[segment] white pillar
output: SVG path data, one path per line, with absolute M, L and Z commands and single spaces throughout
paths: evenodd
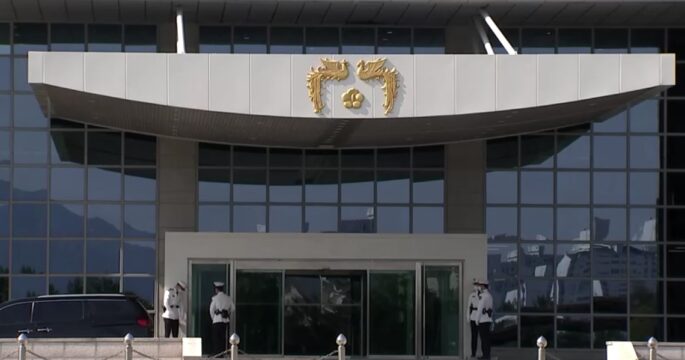
M 513 48 L 504 35 L 497 26 L 494 21 L 489 15 L 488 13 L 483 10 L 480 10 L 481 15 L 488 26 L 493 33 L 494 33 L 498 40 L 506 50 L 509 55 L 516 55 L 517 53 L 515 49 Z
M 177 43 L 176 45 L 178 54 L 185 54 L 185 41 L 184 37 L 183 16 L 183 11 L 181 7 L 176 7 L 176 14 L 177 36 Z

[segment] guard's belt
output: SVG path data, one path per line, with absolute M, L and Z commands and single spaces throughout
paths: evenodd
M 469 306 L 469 313 L 471 313 L 477 310 L 477 308 L 472 306 Z
M 214 314 L 217 315 L 221 315 L 221 317 L 226 319 L 229 318 L 229 314 L 228 310 L 215 310 Z
M 485 310 L 487 309 L 483 309 L 482 312 L 482 314 L 486 314 L 490 317 L 492 317 L 493 310 L 491 309 Z

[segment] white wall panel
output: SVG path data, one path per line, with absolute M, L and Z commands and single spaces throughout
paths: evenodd
M 494 111 L 496 104 L 496 56 L 482 55 L 457 55 L 456 60 L 456 114 L 464 114 Z
M 208 109 L 209 89 L 208 75 L 209 73 L 209 55 L 205 54 L 188 54 L 184 55 L 168 54 L 168 77 L 169 89 L 168 93 L 169 105 L 197 109 Z
M 578 55 L 540 55 L 538 58 L 538 76 L 537 105 L 541 106 L 578 100 Z
M 126 95 L 128 99 L 145 102 L 166 104 L 167 98 L 167 62 L 165 57 L 154 56 L 154 54 L 138 53 L 126 54 Z
M 126 81 L 125 70 L 125 54 L 121 53 L 85 53 L 85 91 L 92 93 L 114 97 L 125 98 Z
M 598 55 L 579 55 L 579 65 L 580 71 L 579 75 L 580 83 L 580 98 L 585 99 L 619 93 L 620 89 L 620 55 L 607 55 L 602 54 Z
M 415 112 L 416 116 L 431 116 L 455 112 L 455 56 L 449 56 L 415 55 L 414 60 L 415 82 Z
M 291 59 L 289 55 L 251 55 L 250 83 L 250 95 L 251 113 L 260 115 L 291 116 L 290 92 L 291 86 L 291 76 L 290 72 L 291 66 Z
M 237 113 L 249 113 L 250 109 L 250 90 L 249 86 L 250 68 L 250 56 L 246 54 L 242 54 L 229 57 L 210 55 L 209 60 L 209 109 L 212 111 L 219 111 Z
M 497 110 L 504 110 L 531 107 L 536 106 L 537 98 L 537 56 L 499 56 L 496 58 L 497 66 L 496 74 L 497 78 Z
M 658 57 L 651 56 L 644 54 L 634 54 L 629 56 L 625 55 L 621 55 L 621 92 L 632 91 L 651 86 L 649 85 L 660 82 L 660 61 Z

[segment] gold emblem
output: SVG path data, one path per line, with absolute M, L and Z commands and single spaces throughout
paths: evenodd
M 345 80 L 348 76 L 348 64 L 346 60 L 341 60 L 337 61 L 331 59 L 323 58 L 320 60 L 323 65 L 315 69 L 312 67 L 310 71 L 307 75 L 307 86 L 309 98 L 312 102 L 315 114 L 321 112 L 325 105 L 321 98 L 321 88 L 324 81 L 329 80 Z
M 343 104 L 346 108 L 351 109 L 349 108 L 359 109 L 364 101 L 364 96 L 360 92 L 360 91 L 354 88 L 349 88 L 346 92 L 342 94 L 342 98 Z
M 386 116 L 393 110 L 395 99 L 397 95 L 398 85 L 397 79 L 398 73 L 395 68 L 388 69 L 384 66 L 386 59 L 383 58 L 368 61 L 360 60 L 357 64 L 357 74 L 359 78 L 363 80 L 376 79 L 383 81 L 382 89 L 384 90 L 385 100 L 383 104 Z

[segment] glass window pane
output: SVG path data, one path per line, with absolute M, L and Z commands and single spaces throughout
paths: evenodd
M 127 237 L 150 238 L 154 238 L 156 234 L 156 209 L 155 205 L 134 205 L 126 204 L 124 210 L 124 236 Z
M 341 209 L 341 213 L 340 232 L 345 233 L 371 233 L 375 232 L 375 211 L 372 206 L 364 207 L 363 206 L 357 207 L 343 206 Z
M 555 264 L 557 277 L 590 277 L 590 244 L 558 244 L 556 247 Z
M 89 237 L 119 237 L 121 234 L 121 205 L 89 204 L 88 206 L 88 210 L 87 233 Z
M 12 207 L 13 214 L 12 218 L 13 230 L 13 236 L 18 237 L 45 237 L 47 234 L 47 206 L 44 204 L 20 204 L 14 203 Z
M 120 292 L 119 279 L 118 277 L 86 277 L 86 293 L 91 294 L 105 294 L 118 293 Z
M 593 203 L 598 204 L 626 204 L 626 174 L 622 172 L 595 172 L 593 175 Z
M 626 268 L 628 255 L 626 246 L 621 246 L 605 244 L 597 244 L 592 246 L 592 277 L 626 277 Z
M 154 274 L 156 273 L 156 241 L 138 240 L 125 240 L 123 246 L 123 263 L 125 273 Z
M 341 201 L 345 203 L 374 203 L 374 175 L 373 171 L 356 171 L 346 170 L 341 172 Z
M 665 49 L 664 42 L 665 38 L 663 29 L 631 29 L 630 39 L 631 37 L 631 53 L 662 53 Z
M 124 174 L 125 200 L 130 201 L 155 201 L 157 193 L 156 169 L 125 169 Z
M 234 170 L 233 199 L 237 202 L 266 202 L 266 170 Z
M 373 168 L 375 163 L 374 150 L 360 149 L 353 149 L 349 150 L 341 150 L 341 167 L 350 168 Z
M 121 157 L 121 133 L 88 132 L 88 163 L 92 165 L 120 165 L 122 160 Z
M 83 266 L 84 254 L 84 240 L 55 240 L 51 239 L 49 242 L 50 253 L 49 251 L 50 261 L 50 273 L 57 274 L 75 274 L 82 273 L 84 270 Z
M 269 207 L 269 232 L 302 232 L 302 208 L 299 206 L 272 206 Z
M 231 146 L 213 144 L 203 143 L 199 143 L 199 166 L 230 166 L 231 162 Z
M 59 277 L 51 276 L 49 279 L 49 294 L 53 295 L 68 294 L 84 294 L 83 279 L 81 276 L 77 277 L 70 276 L 68 277 Z
M 329 202 L 334 203 L 338 201 L 338 170 L 307 170 L 305 180 L 305 202 Z
M 48 51 L 47 44 L 47 24 L 41 23 L 14 23 L 14 54 L 26 54 L 30 51 Z
M 486 232 L 488 236 L 488 242 L 513 241 L 518 240 L 518 223 L 517 208 L 511 207 L 486 207 Z
M 0 164 L 9 164 L 11 155 L 10 150 L 10 133 L 7 131 L 0 131 Z
M 668 281 L 667 284 L 667 314 L 685 314 L 685 287 L 683 282 L 675 281 Z
M 518 315 L 503 314 L 495 312 L 493 316 L 494 324 L 494 329 L 492 332 L 492 345 L 500 347 L 514 347 L 518 346 Z
M 557 317 L 557 348 L 590 348 L 591 340 L 591 335 L 590 316 L 574 316 L 562 315 Z
M 424 146 L 422 147 L 417 147 L 413 148 L 413 168 L 445 168 L 444 150 L 444 146 Z
M 118 52 L 122 51 L 122 29 L 120 25 L 102 25 L 88 24 L 88 51 L 97 52 Z
M 412 230 L 413 233 L 445 233 L 444 222 L 444 209 L 441 207 L 413 207 Z
M 526 54 L 551 54 L 555 53 L 555 33 L 554 29 L 532 29 L 524 28 L 522 31 L 521 53 Z
M 673 133 L 681 133 L 685 132 L 685 122 L 680 120 L 685 118 L 685 101 L 673 100 L 669 99 L 668 103 L 667 101 L 668 110 L 666 118 L 668 132 Z
M 5 127 L 10 125 L 10 95 L 0 95 L 0 127 Z M 2 64 L 0 59 L 0 83 L 2 80 L 3 75 L 2 72 Z M 9 76 L 9 71 L 6 76 L 10 77 Z
M 245 206 L 242 205 L 233 207 L 233 232 L 266 232 L 266 210 L 264 206 Z
M 664 318 L 659 318 L 635 317 L 630 317 L 630 341 L 643 341 L 652 337 L 664 339 Z
M 125 136 L 125 156 L 124 161 L 125 165 L 148 165 L 152 166 L 156 165 L 156 137 L 127 133 Z
M 648 205 L 659 205 L 661 202 L 661 180 L 659 173 L 639 172 L 632 172 L 629 179 L 630 183 L 630 190 L 629 199 L 631 204 Z M 669 193 L 668 198 L 669 202 L 674 201 L 672 193 Z M 667 180 L 672 184 L 671 180 Z M 681 200 L 685 202 L 685 199 Z
M 342 54 L 375 54 L 375 28 L 342 28 Z
M 377 54 L 411 54 L 411 36 L 410 29 L 404 28 L 378 28 L 378 45 Z
M 558 53 L 591 53 L 592 47 L 592 29 L 558 29 Z
M 397 148 L 395 149 L 377 149 L 377 166 L 380 168 L 410 168 L 410 148 Z
M 85 51 L 85 29 L 83 24 L 50 24 L 51 51 L 76 51 L 81 52 Z
M 305 206 L 305 217 L 304 232 L 319 232 L 323 233 L 334 232 L 338 232 L 338 210 L 337 206 Z
M 585 169 L 590 167 L 590 136 L 570 135 L 557 135 L 557 167 L 562 168 L 581 168 Z
M 551 168 L 554 164 L 555 145 L 554 144 L 554 136 L 523 136 L 521 139 L 521 157 L 522 167 L 527 168 Z
M 623 208 L 594 208 L 593 213 L 594 241 L 601 241 L 614 240 L 617 241 L 626 241 L 626 210 Z
M 515 50 L 519 51 L 520 41 L 520 33 L 518 28 L 503 28 L 501 30 L 503 34 L 509 41 L 511 45 Z M 507 51 L 497 39 L 491 31 L 487 33 L 490 43 L 492 44 L 493 48 L 495 54 L 507 54 Z
M 445 29 L 414 29 L 414 54 L 445 54 Z
M 626 122 L 627 118 L 627 114 L 626 110 L 621 112 L 608 118 L 597 119 L 600 121 L 592 123 L 593 131 L 602 133 L 609 132 L 624 132 L 627 130 L 627 126 Z
M 667 232 L 666 241 L 676 241 L 680 242 L 685 240 L 685 211 L 682 209 L 667 209 Z
M 85 137 L 83 132 L 77 132 L 53 131 L 50 133 L 51 147 L 51 164 L 76 164 L 80 165 L 85 163 Z
M 43 295 L 46 293 L 46 281 L 45 277 L 37 277 L 33 276 L 29 277 L 25 276 L 16 276 L 12 278 L 11 291 L 11 300 L 29 297 L 33 297 Z
M 663 246 L 649 245 L 632 245 L 629 247 L 630 255 L 630 273 L 632 278 L 655 278 L 663 276 Z
M 10 67 L 11 57 L 0 57 L 0 91 L 7 91 L 11 90 L 11 65 Z M 5 108 L 5 106 L 9 105 L 9 96 L 3 96 L 3 98 L 0 102 L 0 126 L 9 126 L 9 108 Z M 0 53 L 2 53 L 2 43 L 0 40 Z
M 84 192 L 85 172 L 83 168 L 51 168 L 50 180 L 51 184 L 50 189 L 50 198 L 53 200 L 82 200 L 84 197 Z
M 239 26 L 234 28 L 234 53 L 267 53 L 266 37 L 267 32 L 265 27 L 245 27 Z
M 654 99 L 650 99 L 641 102 L 635 105 L 630 108 L 630 132 L 642 132 L 655 133 L 660 131 L 663 116 L 662 111 L 662 101 Z M 669 116 L 673 110 L 671 107 L 671 102 L 669 102 Z
M 409 209 L 406 207 L 385 207 L 379 206 L 377 209 L 377 233 L 409 233 Z
M 487 169 L 507 169 L 516 168 L 518 165 L 518 137 L 510 137 L 508 138 L 489 140 L 487 142 Z
M 667 141 L 667 154 L 679 154 L 685 152 L 685 137 L 668 136 Z M 668 156 L 668 162 L 667 167 L 671 169 L 685 169 L 685 157 L 679 156 Z M 16 134 L 15 137 L 16 140 Z M 16 143 L 15 146 L 16 149 Z M 16 160 L 16 154 L 15 157 Z
M 246 147 L 233 147 L 233 156 L 234 166 L 241 167 L 265 167 L 267 163 L 267 157 L 266 148 Z
M 22 201 L 31 200 L 47 200 L 47 178 L 48 176 L 47 169 L 41 168 L 14 168 L 13 185 L 13 199 Z
M 292 27 L 272 27 L 271 30 L 270 47 L 269 52 L 275 54 L 302 54 L 304 47 L 303 31 L 302 28 Z
M 231 27 L 209 26 L 199 26 L 199 53 L 231 53 Z
M 121 244 L 119 240 L 88 240 L 86 243 L 87 252 L 86 259 L 86 272 L 90 274 L 97 273 L 118 273 L 120 269 L 119 266 L 120 260 L 120 248 Z
M 230 205 L 199 205 L 198 210 L 198 231 L 205 232 L 226 232 L 230 231 Z
M 47 241 L 43 240 L 21 240 L 12 242 L 12 272 L 16 274 L 43 274 L 46 270 L 46 249 Z
M 327 27 L 306 28 L 306 45 L 305 52 L 308 54 L 339 54 L 339 35 L 338 28 Z
M 39 113 L 40 109 L 36 100 L 32 95 L 19 95 L 15 94 L 15 123 L 25 126 L 45 126 L 40 123 L 40 117 Z M 28 59 L 24 57 L 18 57 L 13 59 L 14 69 L 14 90 L 17 91 L 32 92 L 32 89 L 28 82 Z
M 570 240 L 589 241 L 590 239 L 589 208 L 557 208 L 557 233 L 556 235 L 558 240 Z
M 377 199 L 378 203 L 409 203 L 409 187 L 410 183 L 409 179 L 410 175 L 409 172 L 401 172 L 397 171 L 393 172 L 389 171 L 379 171 L 377 174 Z
M 282 297 L 282 273 L 251 273 L 239 271 L 237 275 L 237 291 L 240 295 L 236 308 L 236 321 L 240 333 L 244 334 L 241 341 L 245 338 L 243 348 L 247 352 L 255 354 L 280 354 L 282 334 L 282 316 L 281 309 L 282 305 L 280 301 Z
M 9 229 L 9 205 L 7 204 L 0 203 L 0 238 L 4 238 L 9 237 L 10 232 Z M 0 260 L 0 267 L 2 263 Z
M 557 193 L 557 203 L 562 204 L 588 204 L 590 200 L 590 179 L 589 172 L 571 172 L 559 171 L 557 174 L 557 185 L 556 189 Z
M 646 168 L 655 169 L 660 167 L 661 163 L 661 144 L 659 136 L 630 136 L 630 168 Z
M 11 54 L 10 43 L 11 45 L 10 36 L 10 24 L 5 23 L 0 25 L 0 54 Z M 1 300 L 6 301 L 7 299 L 6 297 Z
M 445 202 L 444 195 L 444 173 L 435 171 L 414 171 L 413 178 L 413 203 L 430 204 L 428 203 L 441 204 Z
M 155 25 L 126 25 L 124 29 L 125 35 L 125 41 L 124 52 L 157 52 L 157 30 Z
M 506 279 L 518 277 L 518 250 L 516 244 L 488 244 L 488 261 L 487 265 L 488 279 Z M 517 296 L 514 292 L 513 297 Z
M 337 168 L 339 165 L 339 157 L 337 151 L 327 150 L 307 150 L 305 153 L 305 164 L 307 168 Z
M 303 164 L 303 154 L 302 150 L 296 149 L 269 149 L 269 167 L 295 167 L 300 168 Z
M 137 296 L 141 300 L 141 304 L 148 310 L 154 310 L 155 279 L 151 277 L 124 277 L 123 282 L 123 292 L 126 294 L 131 294 Z
M 681 277 L 685 277 L 685 245 L 668 245 L 666 251 L 666 263 L 667 267 L 666 272 L 667 276 L 676 278 Z
M 627 319 L 622 317 L 600 317 L 594 317 L 593 342 L 593 347 L 596 349 L 606 349 L 606 341 L 623 341 L 627 340 Z
M 552 208 L 543 208 L 523 207 L 521 210 L 521 240 L 553 240 L 553 228 L 554 230 L 553 213 Z
M 272 202 L 302 202 L 302 174 L 301 170 L 271 170 L 269 177 L 270 184 L 269 187 L 269 200 Z
M 663 282 L 650 280 L 633 280 L 630 284 L 630 311 L 634 314 L 659 314 L 663 313 L 663 296 L 664 292 L 663 286 Z
M 648 241 L 652 242 L 657 240 L 657 210 L 652 208 L 630 208 L 630 240 L 637 241 Z
M 627 53 L 628 45 L 628 33 L 627 29 L 595 29 L 595 45 L 594 49 L 595 53 Z
M 63 204 L 51 203 L 50 208 L 50 236 L 55 237 L 82 237 L 84 233 L 84 206 L 81 204 Z
M 121 180 L 122 176 L 120 168 L 106 168 L 88 167 L 88 200 L 120 200 L 122 191 L 121 186 Z
M 374 271 L 369 274 L 369 351 L 370 355 L 414 355 L 414 316 L 415 280 L 413 271 Z
M 558 295 L 557 312 L 576 313 L 590 313 L 590 299 L 591 281 L 583 279 L 559 279 L 556 283 L 558 287 Z
M 685 86 L 683 86 L 683 80 L 685 76 L 683 72 L 685 68 L 685 64 L 678 63 L 676 66 L 676 85 L 670 88 L 669 88 L 667 92 L 669 96 L 685 96 Z
M 453 279 L 460 279 L 460 268 L 448 266 L 425 266 L 423 271 L 424 297 L 425 301 L 424 312 L 426 321 L 424 325 L 425 331 L 424 335 L 425 349 L 425 354 L 429 356 L 456 356 L 460 353 L 459 342 L 454 340 L 459 338 L 459 324 L 461 317 L 459 303 L 460 289 L 459 282 Z
M 626 168 L 626 137 L 620 136 L 594 136 L 593 157 L 593 164 L 594 168 Z
M 0 168 L 0 200 L 9 200 L 10 194 L 10 173 L 8 168 Z
M 517 194 L 518 186 L 518 176 L 517 172 L 511 171 L 488 171 L 486 174 L 486 203 L 516 203 L 518 198 Z
M 522 306 L 521 310 L 524 312 L 529 312 L 533 313 L 538 312 L 550 312 L 554 311 L 554 306 L 553 291 L 554 281 L 550 280 L 536 279 L 527 279 L 521 281 L 521 302 Z M 521 344 L 525 346 L 529 344 Z
M 518 302 L 519 284 L 518 280 L 511 278 L 505 279 L 491 279 L 489 288 L 493 297 L 494 311 L 494 316 L 496 319 L 498 314 L 510 312 L 516 312 L 518 308 Z
M 48 152 L 47 143 L 47 132 L 42 132 L 14 131 L 14 159 L 15 163 L 36 164 L 43 164 L 47 163 L 47 156 Z
M 521 202 L 528 204 L 550 204 L 553 200 L 553 174 L 550 172 L 536 172 L 524 171 L 520 173 L 521 179 Z
M 593 280 L 593 308 L 595 313 L 625 313 L 627 310 L 627 285 L 626 281 L 616 280 Z
M 667 340 L 673 342 L 681 342 L 685 340 L 685 318 L 667 318 L 667 328 L 668 336 Z
M 198 172 L 198 191 L 199 201 L 226 202 L 230 200 L 230 187 L 231 183 L 230 179 L 231 175 L 230 170 L 216 169 L 200 169 Z
M 554 273 L 554 255 L 553 246 L 550 244 L 522 244 L 520 247 L 520 256 L 519 260 L 521 277 L 551 277 Z

